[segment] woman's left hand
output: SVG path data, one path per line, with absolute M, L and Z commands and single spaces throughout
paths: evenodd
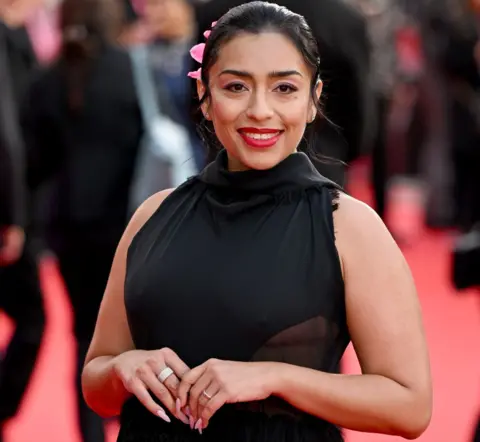
M 182 379 L 178 388 L 177 392 L 182 408 L 189 406 L 189 412 L 195 423 L 195 429 L 200 430 L 206 428 L 210 419 L 217 410 L 227 403 L 251 402 L 264 399 L 270 396 L 273 390 L 272 386 L 275 378 L 274 363 L 265 362 L 237 362 L 212 359 L 189 371 Z

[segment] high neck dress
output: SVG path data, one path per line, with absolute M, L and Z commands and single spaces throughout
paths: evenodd
M 340 189 L 317 172 L 305 153 L 293 153 L 272 169 L 228 172 L 226 152 L 222 151 L 212 163 L 169 195 L 134 238 L 128 252 L 125 288 L 125 306 L 135 348 L 151 350 L 169 347 L 191 368 L 211 358 L 238 361 L 276 361 L 336 373 L 339 362 L 350 339 L 346 322 L 344 286 L 335 240 L 333 217 Z M 340 429 L 329 423 L 296 409 L 283 400 L 273 396 L 263 401 L 226 405 L 215 414 L 202 436 L 173 417 L 169 424 L 150 413 L 133 397 L 126 402 L 122 410 L 119 442 L 337 442 L 343 440 Z

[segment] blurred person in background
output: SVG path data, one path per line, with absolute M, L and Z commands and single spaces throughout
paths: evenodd
M 50 198 L 48 221 L 46 229 L 47 244 L 58 258 L 61 273 L 64 279 L 73 310 L 73 329 L 77 344 L 77 364 L 75 378 L 78 403 L 78 421 L 84 442 L 102 442 L 104 438 L 103 420 L 88 408 L 81 397 L 80 376 L 86 352 L 92 335 L 115 249 L 127 222 L 129 193 L 139 142 L 142 135 L 142 124 L 136 96 L 129 55 L 115 43 L 123 23 L 123 12 L 117 0 L 63 0 L 60 12 L 62 43 L 58 61 L 43 71 L 32 84 L 22 110 L 22 119 L 26 140 L 28 163 L 28 181 L 32 189 L 37 189 L 48 180 L 53 180 L 53 192 Z
M 277 0 L 279 4 L 305 17 L 310 25 L 318 44 L 321 57 L 321 76 L 324 83 L 324 90 L 327 98 L 323 104 L 325 115 L 334 125 L 323 119 L 315 132 L 314 149 L 317 153 L 345 162 L 351 162 L 369 150 L 376 130 L 375 98 L 370 81 L 370 68 L 371 49 L 366 20 L 359 11 L 342 1 L 336 0 Z M 198 3 L 197 10 L 198 24 L 197 41 L 201 41 L 203 30 L 208 29 L 211 24 L 231 8 L 245 2 L 244 0 L 210 0 Z M 345 181 L 345 166 L 337 163 L 330 164 L 316 163 L 316 167 L 323 174 L 338 183 L 343 185 Z
M 396 47 L 397 32 L 405 21 L 404 13 L 397 0 L 344 0 L 356 8 L 366 17 L 372 49 L 371 53 L 372 61 L 370 73 L 371 86 L 376 100 L 376 108 L 377 122 L 375 135 L 372 139 L 372 180 L 375 202 L 375 209 L 385 222 L 387 191 L 387 186 L 389 175 L 388 147 L 390 128 L 390 117 L 393 99 L 398 73 L 398 59 Z
M 157 93 L 157 99 L 161 112 L 166 115 L 185 129 L 189 139 L 191 152 L 198 170 L 202 169 L 206 163 L 206 151 L 201 142 L 191 117 L 191 81 L 186 77 L 192 66 L 189 50 L 196 40 L 196 17 L 192 0 L 144 0 L 138 8 L 143 20 L 143 35 L 149 33 L 149 41 L 147 45 L 149 64 Z
M 17 414 L 32 374 L 41 344 L 45 325 L 45 316 L 35 257 L 25 232 L 28 224 L 28 198 L 24 180 L 25 170 L 23 141 L 19 125 L 18 104 L 23 94 L 28 76 L 35 63 L 29 40 L 23 25 L 25 14 L 20 14 L 16 2 L 0 0 L 0 7 L 0 255 L 0 308 L 13 320 L 15 328 L 6 352 L 0 359 L 0 441 L 3 440 L 3 429 L 7 422 Z

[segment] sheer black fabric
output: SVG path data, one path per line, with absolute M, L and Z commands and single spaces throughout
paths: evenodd
M 170 347 L 192 368 L 211 358 L 242 361 L 278 361 L 334 373 L 349 341 L 346 319 L 343 281 L 335 241 L 332 213 L 335 209 L 339 188 L 316 171 L 306 155 L 296 152 L 272 169 L 263 171 L 228 172 L 225 151 L 198 176 L 191 179 L 171 194 L 135 237 L 128 253 L 125 292 L 125 305 L 135 347 L 149 350 Z M 133 397 L 125 404 L 121 418 L 120 442 L 188 442 L 197 440 L 225 442 L 334 442 L 342 440 L 340 430 L 327 422 L 299 411 L 280 399 L 272 397 L 264 401 L 224 406 L 213 418 L 202 436 L 175 419 L 169 424 L 152 415 Z

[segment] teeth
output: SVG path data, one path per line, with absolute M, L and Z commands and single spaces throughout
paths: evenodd
M 267 140 L 273 138 L 279 134 L 279 132 L 275 133 L 264 134 L 250 133 L 245 133 L 245 137 L 246 136 L 253 139 L 260 140 Z

